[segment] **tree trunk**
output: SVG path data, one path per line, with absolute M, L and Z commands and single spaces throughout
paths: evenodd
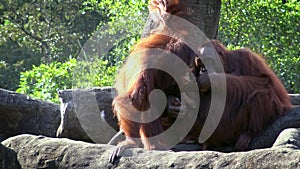
M 220 15 L 221 4 L 221 0 L 181 0 L 189 10 L 191 12 L 188 16 L 184 18 L 196 26 L 202 31 L 204 32 L 209 39 L 215 39 L 217 36 L 218 27 Z M 155 29 L 158 25 L 155 21 L 152 15 L 149 14 L 144 31 L 142 37 L 145 37 L 149 35 L 151 30 Z

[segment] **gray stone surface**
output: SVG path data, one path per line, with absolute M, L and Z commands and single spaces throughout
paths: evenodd
M 62 119 L 61 117 L 59 105 L 31 98 L 25 95 L 6 90 L 0 89 L 0 139 L 4 140 L 0 146 L 0 168 L 300 168 L 300 106 L 294 107 L 289 114 L 279 119 L 271 126 L 259 137 L 251 142 L 251 148 L 257 148 L 254 150 L 245 152 L 223 153 L 215 151 L 195 151 L 191 152 L 183 151 L 178 152 L 162 151 L 148 151 L 141 149 L 128 149 L 119 160 L 117 164 L 109 164 L 108 159 L 115 147 L 104 144 L 93 144 L 75 140 L 80 140 L 99 143 L 107 143 L 117 130 L 117 123 L 113 115 L 111 108 L 111 103 L 115 91 L 111 88 L 96 88 L 98 89 L 80 90 L 64 90 L 60 95 L 62 102 L 61 107 Z M 195 145 L 179 145 L 177 150 L 199 150 L 199 146 Z M 59 137 L 66 137 L 74 139 L 72 140 L 64 138 L 51 138 L 56 136 L 56 130 Z M 29 134 L 19 135 L 23 133 Z
M 273 145 L 273 147 L 280 146 L 284 146 L 297 149 L 300 149 L 300 128 L 290 128 L 282 131 L 278 137 Z
M 291 96 L 291 101 L 293 105 L 300 105 L 300 94 L 289 94 L 290 98 Z
M 17 152 L 17 157 L 22 168 L 73 168 L 71 169 L 84 168 L 163 168 L 224 168 L 228 169 L 237 168 L 300 168 L 300 149 L 287 148 L 283 146 L 276 146 L 272 148 L 256 150 L 246 152 L 230 153 L 223 153 L 211 151 L 181 152 L 159 151 L 148 151 L 138 148 L 125 150 L 124 156 L 120 158 L 118 163 L 114 164 L 108 163 L 109 156 L 114 148 L 114 146 L 99 144 L 94 144 L 71 140 L 63 138 L 49 138 L 40 136 L 26 135 L 21 135 L 7 139 L 2 144 Z
M 59 96 L 61 101 L 61 123 L 58 129 L 57 133 L 57 137 L 61 137 L 68 138 L 75 140 L 90 142 L 101 143 L 107 143 L 115 135 L 118 128 L 117 120 L 114 116 L 112 110 L 112 101 L 115 94 L 115 89 L 108 87 L 104 88 L 83 89 L 79 90 L 64 90 L 59 92 Z
M 57 128 L 58 128 L 60 121 L 60 113 L 59 106 L 60 105 L 32 98 L 26 95 L 2 89 L 0 89 L 0 140 L 3 140 L 9 137 L 24 133 L 45 135 L 46 136 L 55 137 Z
M 67 90 L 63 90 L 59 92 L 59 96 L 61 100 L 61 123 L 58 129 L 57 133 L 57 137 L 61 137 L 68 138 L 81 141 L 103 143 L 107 143 L 111 137 L 115 134 L 118 129 L 117 121 L 116 117 L 113 116 L 111 104 L 113 97 L 115 93 L 115 89 L 111 87 L 105 87 L 103 88 L 83 89 Z M 274 126 L 279 129 L 273 134 L 263 134 L 268 137 L 270 137 L 264 140 L 271 140 L 264 143 L 258 145 L 253 142 L 252 144 L 252 148 L 263 148 L 272 146 L 278 134 L 284 129 L 277 126 Z M 294 94 L 290 94 L 291 99 L 294 105 L 300 103 L 300 95 Z M 296 116 L 295 113 L 292 117 L 288 117 L 284 119 L 286 121 L 290 120 Z M 95 127 L 92 123 L 97 123 L 101 126 Z M 109 127 L 107 127 L 105 121 L 113 128 L 113 130 Z M 292 123 L 287 122 L 288 125 L 284 128 L 292 127 L 296 126 L 287 126 Z M 103 130 L 94 130 L 97 129 L 103 128 Z M 104 136 L 102 131 L 106 131 Z M 82 125 L 87 124 L 89 125 Z
M 290 128 L 299 128 L 300 126 L 300 106 L 294 106 L 289 113 L 284 116 L 283 116 L 278 119 L 261 134 L 260 136 L 253 139 L 252 140 L 250 144 L 250 149 L 254 149 L 265 148 L 271 147 L 277 138 L 280 133 L 284 130 Z

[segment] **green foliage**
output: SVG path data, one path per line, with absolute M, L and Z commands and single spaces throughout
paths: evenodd
M 78 88 L 83 88 L 99 86 L 106 86 L 113 85 L 114 78 L 118 68 L 123 62 L 128 55 L 131 48 L 139 39 L 143 29 L 147 15 L 147 4 L 145 1 L 125 0 L 106 0 L 102 1 L 90 0 L 86 0 L 84 4 L 86 5 L 85 11 L 98 11 L 107 10 L 107 17 L 109 17 L 108 22 L 101 22 L 98 27 L 87 42 L 81 52 L 78 58 L 80 60 L 74 78 L 77 82 L 75 86 Z
M 145 12 L 147 5 L 146 1 L 120 0 L 117 1 L 113 0 L 98 1 L 92 0 L 87 0 L 83 3 L 83 7 L 80 11 L 81 14 L 92 13 L 102 13 L 107 19 L 101 21 L 98 26 L 99 30 L 95 29 L 94 33 L 89 35 L 92 37 L 86 41 L 88 43 L 78 46 L 82 48 L 77 60 L 72 59 L 64 63 L 56 61 L 50 64 L 43 64 L 37 67 L 35 65 L 32 70 L 21 73 L 20 88 L 16 91 L 28 94 L 34 97 L 57 102 L 57 91 L 62 89 L 71 88 L 88 88 L 98 86 L 111 86 L 114 81 L 114 77 L 118 68 L 122 63 L 128 54 L 131 47 L 140 37 L 147 13 Z M 63 50 L 66 47 L 62 46 Z
M 0 70 L 1 77 L 0 78 L 0 87 L 12 90 L 16 90 L 19 80 L 20 71 L 30 70 L 33 65 L 38 65 L 41 63 L 50 63 L 53 61 L 63 61 L 68 60 L 69 56 L 76 57 L 80 50 L 78 43 L 85 43 L 86 40 L 99 24 L 100 21 L 106 22 L 106 12 L 102 11 L 101 13 L 93 11 L 82 12 L 84 7 L 83 2 L 85 0 L 46 0 L 48 1 L 40 0 L 24 0 L 20 1 L 4 0 L 0 0 L 0 59 L 6 63 L 6 67 L 1 69 Z
M 116 74 L 117 68 L 116 66 L 107 66 L 109 61 L 97 60 L 94 62 L 89 62 L 83 61 L 77 62 L 77 65 L 75 69 L 73 69 L 73 78 L 72 76 L 73 82 L 73 87 L 76 88 L 91 88 L 97 86 L 112 86 L 114 81 L 114 78 Z
M 64 63 L 58 62 L 53 62 L 49 65 L 45 64 L 41 64 L 40 66 L 33 66 L 33 70 L 26 71 L 21 73 L 20 86 L 17 90 L 17 92 L 22 93 L 28 94 L 30 96 L 41 99 L 56 102 L 58 102 L 58 96 L 57 94 L 58 90 L 67 89 L 72 88 L 72 76 L 71 71 L 75 68 L 76 64 L 76 59 L 70 59 L 69 61 Z
M 84 7 L 82 4 L 84 0 L 66 0 L 62 1 L 52 0 L 45 1 L 41 0 L 32 1 L 26 0 L 14 2 L 10 0 L 1 0 L 0 5 L 2 8 L 2 15 L 0 15 L 1 22 L 3 23 L 0 30 L 2 35 L 2 42 L 6 42 L 7 37 L 38 52 L 42 55 L 42 61 L 45 63 L 49 63 L 53 61 L 65 61 L 70 55 L 75 56 L 79 53 L 78 40 L 82 42 L 86 39 L 90 32 L 94 30 L 101 20 L 105 20 L 105 18 L 100 14 L 93 11 L 82 13 L 81 11 Z M 105 15 L 105 11 L 103 11 L 103 15 Z
M 124 58 L 128 55 L 130 49 L 139 39 L 146 21 L 147 13 L 147 2 L 144 0 L 140 1 L 132 0 L 104 0 L 99 1 L 95 0 L 86 0 L 84 4 L 86 5 L 85 10 L 100 11 L 107 10 L 107 17 L 109 17 L 108 22 L 101 22 L 98 27 L 99 30 L 96 30 L 92 36 L 97 40 L 106 43 L 107 46 L 100 46 L 103 48 L 109 47 L 109 51 L 105 53 L 100 53 L 101 57 L 108 61 L 108 65 L 118 65 L 123 62 Z
M 39 59 L 40 58 L 36 57 L 36 53 L 26 47 L 20 47 L 16 42 L 9 40 L 5 43 L 6 44 L 0 45 L 0 87 L 8 89 L 14 90 L 18 89 L 20 72 L 31 69 L 33 65 L 38 65 L 39 63 Z
M 54 0 L 44 1 L 40 0 L 34 1 L 25 0 L 14 2 L 10 0 L 2 0 L 0 4 L 0 87 L 16 90 L 19 72 L 21 71 L 20 86 L 17 91 L 39 98 L 56 102 L 58 101 L 57 91 L 69 88 L 86 88 L 98 86 L 112 86 L 116 72 L 128 54 L 131 48 L 139 39 L 144 25 L 147 13 L 147 1 L 123 0 L 72 0 L 60 1 Z M 300 93 L 300 59 L 299 55 L 300 29 L 300 2 L 291 0 L 284 4 L 278 0 L 273 1 L 269 0 L 245 2 L 234 0 L 223 0 L 222 5 L 218 37 L 224 43 L 233 49 L 238 46 L 247 47 L 254 51 L 263 55 L 274 70 L 281 78 L 286 88 L 292 93 Z M 69 59 L 70 56 L 77 59 Z
M 299 51 L 300 45 L 300 29 L 299 25 L 300 21 L 300 2 L 295 0 L 288 1 L 283 4 L 281 0 L 272 1 L 270 0 L 245 2 L 236 0 L 224 0 L 222 3 L 220 25 L 218 38 L 224 43 L 233 45 L 247 47 L 264 56 L 275 72 L 281 79 L 288 91 L 292 93 L 300 93 L 300 55 Z
M 59 62 L 53 62 L 50 64 L 42 64 L 39 66 L 33 66 L 33 70 L 26 71 L 21 73 L 20 86 L 17 90 L 17 92 L 27 94 L 32 97 L 59 103 L 57 92 L 60 90 L 75 88 L 91 87 L 98 86 L 111 86 L 113 82 L 114 77 L 116 70 L 116 66 L 107 67 L 107 61 L 99 60 L 92 63 L 88 62 L 81 61 L 77 61 L 73 58 L 63 63 Z

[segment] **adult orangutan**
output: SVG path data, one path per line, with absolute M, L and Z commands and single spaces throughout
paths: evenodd
M 219 56 L 224 69 L 226 80 L 227 92 L 225 106 L 222 117 L 216 129 L 210 137 L 203 145 L 204 148 L 213 148 L 230 145 L 234 145 L 234 149 L 238 151 L 247 149 L 252 138 L 260 134 L 268 126 L 281 116 L 287 113 L 291 107 L 290 99 L 287 92 L 279 79 L 267 65 L 263 58 L 247 49 L 227 50 L 218 40 L 213 40 L 203 45 L 200 49 L 200 56 L 196 58 L 196 66 L 199 73 L 197 79 L 200 95 L 200 107 L 198 117 L 195 124 L 187 137 L 193 140 L 197 140 L 208 114 L 210 106 L 215 106 L 211 102 L 211 86 L 214 85 L 217 89 L 222 75 L 219 70 L 215 68 L 215 60 L 210 56 L 214 56 L 216 52 Z
M 119 156 L 124 149 L 130 147 L 141 147 L 141 140 L 143 140 L 144 149 L 160 149 L 159 145 L 162 140 L 158 140 L 154 143 L 149 142 L 147 138 L 154 136 L 164 131 L 165 125 L 161 125 L 165 121 L 164 114 L 154 121 L 148 123 L 138 122 L 128 119 L 128 116 L 139 116 L 140 111 L 147 111 L 150 107 L 150 102 L 149 97 L 151 92 L 155 89 L 160 89 L 167 96 L 173 96 L 180 97 L 180 92 L 177 84 L 171 76 L 162 70 L 154 69 L 147 69 L 147 65 L 150 62 L 154 62 L 147 52 L 137 55 L 133 54 L 144 50 L 145 49 L 160 49 L 168 53 L 172 53 L 184 61 L 192 70 L 195 66 L 194 64 L 195 54 L 191 49 L 178 39 L 175 39 L 165 35 L 158 34 L 154 34 L 147 38 L 146 38 L 137 44 L 131 54 L 129 55 L 125 64 L 118 74 L 116 83 L 117 95 L 113 101 L 113 109 L 119 121 L 120 128 L 125 133 L 126 139 L 125 141 L 121 142 L 117 145 L 118 148 L 113 156 Z M 180 67 L 179 63 L 173 61 L 166 64 L 172 64 L 175 68 Z M 160 64 L 158 59 L 155 64 Z M 141 121 L 144 117 L 140 117 Z M 140 139 L 133 139 L 135 138 L 142 138 Z
M 117 95 L 113 101 L 113 110 L 119 121 L 120 130 L 125 134 L 126 139 L 118 144 L 109 161 L 113 162 L 118 155 L 119 157 L 125 149 L 131 147 L 140 147 L 142 146 L 146 149 L 164 149 L 164 140 L 160 140 L 150 141 L 150 137 L 155 136 L 163 132 L 171 125 L 176 114 L 171 118 L 169 119 L 166 108 L 156 119 L 151 116 L 156 116 L 158 112 L 155 109 L 155 105 L 150 105 L 151 92 L 157 89 L 161 90 L 167 97 L 172 96 L 181 97 L 181 92 L 179 89 L 178 82 L 169 74 L 161 70 L 147 67 L 151 64 L 158 65 L 162 67 L 170 65 L 179 72 L 184 71 L 178 60 L 170 59 L 165 62 L 159 59 L 153 59 L 151 50 L 162 51 L 158 55 L 163 55 L 168 58 L 170 54 L 176 55 L 180 61 L 190 68 L 191 73 L 195 67 L 195 54 L 193 50 L 185 44 L 180 34 L 185 36 L 189 33 L 180 28 L 174 33 L 180 36 L 169 36 L 161 32 L 164 32 L 157 29 L 155 33 L 143 39 L 137 44 L 134 47 L 123 66 L 120 70 L 116 78 L 116 82 L 115 87 L 117 91 Z M 149 7 L 150 11 L 154 12 L 162 22 L 162 28 L 167 28 L 165 21 L 169 18 L 168 14 L 172 14 L 178 16 L 182 15 L 183 5 L 177 0 L 151 0 Z M 186 81 L 182 74 L 182 79 L 178 81 Z M 150 112 L 143 114 L 141 112 L 150 111 Z M 146 121 L 150 118 L 152 121 Z M 114 142 L 113 139 L 110 143 Z

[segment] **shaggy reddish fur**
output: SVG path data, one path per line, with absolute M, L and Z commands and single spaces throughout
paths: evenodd
M 116 149 L 113 153 L 110 160 L 114 161 L 115 157 L 120 156 L 123 150 L 130 147 L 139 147 L 142 145 L 147 149 L 160 149 L 163 145 L 163 140 L 159 140 L 152 142 L 147 138 L 154 136 L 162 132 L 172 124 L 172 118 L 168 118 L 167 108 L 158 119 L 148 123 L 137 123 L 126 118 L 125 115 L 134 116 L 139 115 L 140 111 L 148 110 L 150 106 L 149 98 L 150 92 L 154 89 L 161 89 L 167 97 L 172 96 L 180 97 L 180 92 L 177 84 L 173 78 L 168 74 L 162 71 L 155 69 L 145 69 L 148 63 L 154 61 L 148 58 L 149 54 L 145 53 L 139 56 L 133 55 L 146 49 L 160 49 L 168 53 L 172 53 L 182 59 L 192 70 L 194 67 L 195 53 L 186 45 L 181 40 L 157 33 L 155 33 L 146 38 L 143 39 L 136 45 L 122 68 L 116 78 L 116 85 L 117 95 L 113 101 L 113 106 L 114 112 L 118 119 L 121 131 L 125 132 L 126 139 L 118 144 Z M 151 0 L 149 6 L 149 10 L 154 13 L 161 22 L 162 28 L 165 28 L 165 20 L 169 18 L 169 14 L 178 16 L 187 15 L 187 12 L 184 12 L 184 5 L 177 0 Z M 169 64 L 179 67 L 175 61 L 170 60 Z M 181 33 L 185 33 L 183 29 Z M 157 64 L 160 64 L 158 59 Z M 179 34 L 181 32 L 175 32 Z
M 155 120 L 149 123 L 137 123 L 127 119 L 124 115 L 127 114 L 133 115 L 139 111 L 145 111 L 150 107 L 149 98 L 148 99 L 150 92 L 154 89 L 160 89 L 168 96 L 175 96 L 180 97 L 180 93 L 176 82 L 169 74 L 157 69 L 144 69 L 149 61 L 150 63 L 149 57 L 145 54 L 137 56 L 133 54 L 145 49 L 154 48 L 163 50 L 166 52 L 170 52 L 181 58 L 191 69 L 195 67 L 194 62 L 195 56 L 194 52 L 181 41 L 161 34 L 154 34 L 138 43 L 135 47 L 122 69 L 120 69 L 115 86 L 119 94 L 113 99 L 113 106 L 115 114 L 118 118 L 120 127 L 124 132 L 127 139 L 118 145 L 125 145 L 122 147 L 126 147 L 128 142 L 129 137 L 136 138 L 141 138 L 143 141 L 144 148 L 149 149 L 154 149 L 158 148 L 156 144 L 160 144 L 158 140 L 156 143 L 150 143 L 147 138 L 158 134 L 164 131 L 164 127 L 162 124 L 166 119 L 162 117 Z M 134 146 L 139 146 L 140 143 L 134 143 L 130 140 L 131 147 Z M 162 116 L 168 116 L 164 112 Z M 179 64 L 173 62 L 174 66 Z M 133 105 L 133 107 L 128 106 L 127 104 Z M 137 72 L 141 72 L 137 76 L 136 75 Z M 128 103 L 127 98 L 131 101 Z
M 211 42 L 204 45 L 202 49 L 203 53 L 200 57 L 196 59 L 197 70 L 203 70 L 204 66 L 201 60 L 208 59 L 211 55 L 214 48 L 219 56 L 224 68 L 226 78 L 227 90 L 226 103 L 222 118 L 217 128 L 209 139 L 204 143 L 205 147 L 218 147 L 233 144 L 236 150 L 246 150 L 252 138 L 256 136 L 268 126 L 281 116 L 287 113 L 291 106 L 290 99 L 286 90 L 279 79 L 269 67 L 268 67 L 263 58 L 247 49 L 227 50 L 219 41 L 213 40 Z M 210 104 L 211 96 L 211 82 L 217 82 L 221 75 L 218 70 L 209 70 L 210 74 L 203 72 L 199 73 L 197 80 L 200 92 L 200 108 L 197 120 L 189 135 L 190 138 L 197 139 L 207 116 L 210 106 L 215 106 Z

